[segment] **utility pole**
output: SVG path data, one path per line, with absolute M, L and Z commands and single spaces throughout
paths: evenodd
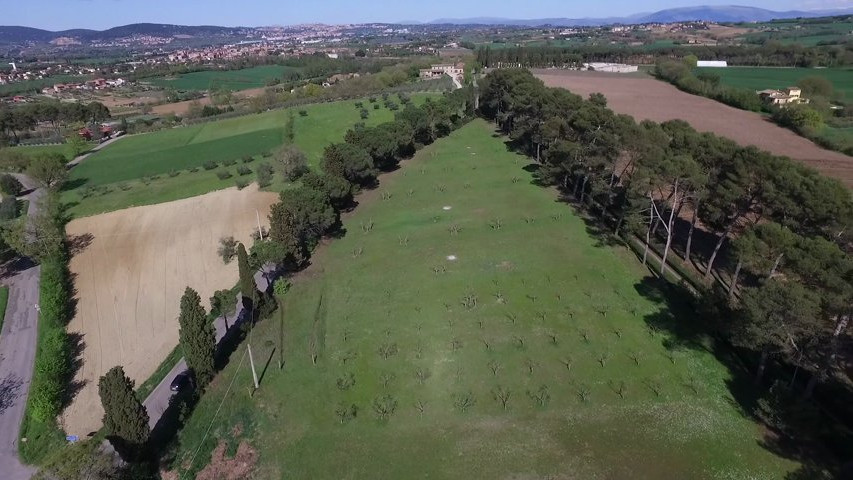
M 259 388 L 258 377 L 256 372 L 250 343 L 247 343 L 247 347 L 248 353 L 250 360 L 250 364 L 252 372 L 254 386 L 254 390 L 257 390 Z

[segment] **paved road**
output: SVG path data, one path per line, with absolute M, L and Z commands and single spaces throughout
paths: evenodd
M 184 358 L 181 358 L 179 362 L 174 366 L 166 376 L 155 388 L 142 403 L 149 415 L 149 426 L 153 429 L 169 405 L 169 401 L 173 394 L 170 389 L 170 385 L 175 376 L 188 369 Z M 242 304 L 238 300 L 237 305 L 237 311 L 229 315 L 220 317 L 215 320 L 214 324 L 216 331 L 216 341 L 218 345 L 226 333 L 229 328 L 233 327 L 242 314 Z M 266 291 L 268 287 L 268 282 L 266 277 L 262 271 L 258 271 L 255 275 L 255 282 L 260 290 Z M 271 266 L 267 265 L 264 270 L 270 271 Z
M 10 268 L 12 276 L 6 282 L 10 288 L 3 326 L 0 332 L 0 471 L 4 480 L 28 480 L 35 473 L 35 469 L 24 465 L 18 459 L 18 437 L 32 377 L 36 345 L 38 315 L 34 305 L 38 304 L 40 267 L 25 259 L 20 259 Z M 28 218 L 37 213 L 40 199 L 44 193 L 42 189 L 37 188 L 25 197 L 29 200 Z M 26 176 L 15 174 L 26 188 L 32 188 L 36 185 Z
M 90 155 L 95 152 L 105 147 L 114 142 L 126 137 L 128 135 L 124 135 L 119 137 L 115 137 L 101 143 L 94 147 L 88 152 L 84 154 L 78 156 L 74 159 L 66 164 L 70 168 L 75 166 L 84 160 Z
M 169 405 L 169 401 L 172 395 L 170 385 L 175 376 L 188 369 L 185 359 L 181 358 L 178 362 L 148 396 L 143 403 L 149 415 L 149 426 L 153 430 L 155 426 Z M 218 344 L 225 335 L 228 329 L 234 326 L 236 321 L 242 313 L 242 305 L 238 302 L 238 309 L 235 313 L 217 318 L 214 323 L 216 331 L 216 343 Z

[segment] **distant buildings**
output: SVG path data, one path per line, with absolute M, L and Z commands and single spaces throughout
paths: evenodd
M 630 73 L 638 71 L 638 66 L 633 65 L 597 62 L 583 64 L 584 69 L 599 72 L 622 73 Z
M 796 87 L 789 87 L 782 90 L 769 89 L 760 91 L 757 92 L 763 102 L 769 105 L 783 106 L 784 105 L 794 104 L 809 103 L 808 99 L 802 97 L 802 92 L 800 88 Z
M 699 60 L 697 63 L 697 67 L 718 68 L 724 68 L 728 67 L 727 61 L 713 61 Z
M 448 75 L 456 80 L 461 79 L 464 73 L 464 63 L 457 63 L 453 64 L 434 64 L 429 68 L 420 70 L 419 75 L 420 79 L 431 79 L 440 77 L 444 75 Z

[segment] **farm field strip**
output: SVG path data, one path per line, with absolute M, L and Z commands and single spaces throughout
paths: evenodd
M 788 68 L 766 67 L 730 67 L 726 68 L 698 68 L 698 72 L 707 72 L 719 75 L 722 83 L 727 85 L 755 90 L 772 89 L 780 89 L 791 86 L 796 86 L 797 82 L 803 78 L 811 76 L 823 77 L 832 83 L 837 92 L 841 92 L 846 99 L 853 100 L 853 68 Z
M 175 77 L 158 77 L 145 80 L 158 86 L 180 90 L 205 90 L 221 88 L 237 91 L 263 87 L 267 85 L 270 80 L 276 79 L 281 80 L 286 72 L 300 72 L 298 68 L 274 65 L 267 65 L 237 70 L 216 70 L 193 72 L 179 75 Z
M 254 161 L 247 165 L 253 172 L 246 180 L 254 180 L 254 168 L 265 159 L 260 156 L 284 144 L 283 130 L 290 111 L 294 114 L 294 144 L 305 153 L 312 168 L 318 166 L 324 147 L 330 143 L 342 141 L 345 132 L 359 122 L 374 125 L 393 119 L 393 112 L 384 107 L 374 110 L 366 98 L 363 102 L 369 113 L 368 119 L 361 119 L 354 101 L 331 102 L 268 112 L 128 137 L 93 154 L 71 171 L 69 182 L 62 196 L 63 202 L 70 206 L 70 214 L 78 217 L 135 206 L 175 200 L 233 186 L 236 178 L 236 166 L 224 167 L 222 162 L 235 161 L 240 164 L 244 156 L 254 156 Z M 418 93 L 411 96 L 413 103 L 420 104 L 433 94 Z M 235 178 L 220 180 L 216 173 L 227 169 Z M 211 160 L 220 164 L 216 170 L 204 170 L 203 165 Z M 93 187 L 108 191 L 90 194 Z M 307 116 L 301 116 L 297 111 L 305 109 Z
M 638 121 L 647 119 L 659 122 L 676 119 L 684 120 L 700 132 L 711 132 L 730 139 L 744 146 L 753 145 L 777 155 L 787 156 L 812 167 L 825 175 L 836 178 L 848 186 L 853 186 L 853 157 L 825 149 L 787 129 L 781 127 L 755 113 L 736 109 L 710 99 L 682 92 L 670 84 L 650 78 L 632 77 L 606 73 L 545 70 L 533 71 L 547 86 L 564 88 L 585 97 L 592 93 L 603 93 L 607 99 L 609 107 L 616 112 L 633 116 Z
M 206 463 L 213 448 L 222 441 L 232 450 L 245 439 L 261 454 L 256 474 L 261 478 L 408 478 L 415 472 L 428 478 L 777 478 L 794 466 L 760 446 L 760 430 L 738 408 L 727 387 L 732 375 L 709 352 L 711 339 L 690 336 L 692 312 L 687 303 L 668 302 L 627 249 L 602 245 L 568 206 L 556 200 L 556 192 L 533 185 L 527 158 L 509 152 L 487 123 L 477 120 L 420 151 L 398 171 L 380 178 L 381 186 L 357 198 L 361 206 L 342 223 L 347 234 L 318 249 L 309 268 L 295 277 L 284 304 L 284 370 L 269 369 L 256 395 L 249 396 L 250 371 L 234 359 L 209 389 L 179 435 L 175 465 L 186 468 L 197 447 L 203 447 L 188 476 Z M 278 355 L 279 321 L 277 314 L 254 327 L 252 345 L 256 360 Z M 238 379 L 227 397 L 222 398 L 232 378 Z M 508 392 L 507 408 L 501 404 L 502 392 Z M 316 366 L 311 359 L 311 352 L 319 352 Z

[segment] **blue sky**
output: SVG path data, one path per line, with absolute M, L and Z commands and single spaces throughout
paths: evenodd
M 567 17 L 573 18 L 619 16 L 681 6 L 739 4 L 778 10 L 853 7 L 853 0 L 601 0 L 594 1 L 580 0 L 323 0 L 88 0 L 0 0 L 0 24 L 28 26 L 53 30 L 73 28 L 89 28 L 102 29 L 131 23 L 146 22 L 197 25 L 251 26 L 280 25 L 315 22 L 334 23 L 393 22 L 407 20 L 429 21 L 438 18 L 453 18 L 482 16 L 516 18 Z

